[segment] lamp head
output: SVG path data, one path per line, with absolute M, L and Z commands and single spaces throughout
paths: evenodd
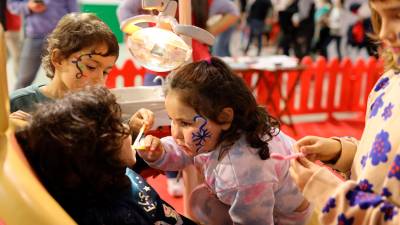
M 128 37 L 128 46 L 131 53 L 138 63 L 148 69 L 153 71 L 162 72 L 170 71 L 175 69 L 190 59 L 193 50 L 177 35 L 171 31 L 155 27 L 148 27 L 150 28 L 141 29 L 135 32 Z
M 177 9 L 177 2 L 168 0 L 142 0 L 142 5 L 144 9 L 154 9 L 160 12 L 158 15 L 140 15 L 129 18 L 121 23 L 121 30 L 128 35 L 127 43 L 129 50 L 136 61 L 142 66 L 150 70 L 158 72 L 164 72 L 173 70 L 189 60 L 192 53 L 192 49 L 179 35 L 188 36 L 206 44 L 212 45 L 214 41 L 214 36 L 205 30 L 191 25 L 180 25 L 174 17 Z M 155 26 L 149 26 L 149 24 L 155 24 Z M 145 26 L 140 25 L 145 24 Z

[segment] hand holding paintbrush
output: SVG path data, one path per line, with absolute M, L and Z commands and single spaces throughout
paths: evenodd
M 161 143 L 160 139 L 151 135 L 144 136 L 143 133 L 145 129 L 145 125 L 143 125 L 140 130 L 138 135 L 135 140 L 132 146 L 133 149 L 137 150 L 138 154 L 146 161 L 151 162 L 158 160 L 161 156 L 164 150 L 161 144 Z

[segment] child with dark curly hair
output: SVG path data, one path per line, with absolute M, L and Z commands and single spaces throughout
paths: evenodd
M 156 137 L 146 136 L 145 140 L 146 150 L 139 151 L 139 155 L 148 162 L 150 166 L 165 170 L 177 170 L 193 164 L 199 168 L 204 176 L 205 184 L 211 192 L 221 203 L 225 204 L 230 218 L 234 224 L 304 224 L 311 212 L 311 207 L 289 175 L 289 162 L 270 159 L 270 153 L 276 152 L 287 155 L 291 154 L 294 141 L 279 130 L 279 122 L 269 115 L 263 107 L 257 105 L 255 98 L 242 79 L 234 73 L 224 62 L 217 58 L 211 59 L 193 63 L 184 66 L 171 76 L 167 83 L 165 104 L 168 114 L 172 121 L 172 137 L 161 138 L 161 143 Z
M 114 95 L 104 87 L 92 87 L 67 95 L 63 98 L 51 102 L 39 104 L 29 125 L 16 133 L 17 140 L 21 145 L 28 160 L 41 181 L 49 192 L 70 215 L 80 224 L 134 225 L 143 224 L 196 224 L 188 219 L 178 214 L 171 206 L 164 202 L 145 180 L 129 168 L 135 164 L 135 151 L 131 147 L 131 136 L 129 127 L 121 122 L 121 110 Z

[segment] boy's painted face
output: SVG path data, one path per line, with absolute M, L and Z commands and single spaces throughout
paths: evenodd
M 116 56 L 101 56 L 106 53 L 108 49 L 106 45 L 99 45 L 85 48 L 78 52 L 73 53 L 67 58 L 62 60 L 61 65 L 56 68 L 56 73 L 59 78 L 62 82 L 65 87 L 69 90 L 74 90 L 79 89 L 86 86 L 99 85 L 104 85 L 106 77 L 111 70 L 117 58 Z
M 181 101 L 179 97 L 179 92 L 173 90 L 168 92 L 165 101 L 165 106 L 168 114 L 171 120 L 171 130 L 173 138 L 176 140 L 177 144 L 183 148 L 187 154 L 192 156 L 213 150 L 217 147 L 219 137 L 222 131 L 222 126 L 196 113 L 193 108 L 188 106 Z
M 396 0 L 388 0 L 382 1 L 376 0 L 371 2 L 371 8 L 376 11 L 379 16 L 381 20 L 381 28 L 379 33 L 379 37 L 382 41 L 383 46 L 385 49 L 389 48 L 393 53 L 395 61 L 400 64 L 400 25 L 399 27 L 400 19 L 400 1 Z

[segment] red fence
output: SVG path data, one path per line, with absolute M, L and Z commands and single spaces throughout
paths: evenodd
M 121 80 L 122 85 L 120 86 L 125 87 L 143 85 L 144 75 L 146 70 L 142 67 L 138 66 L 136 66 L 132 60 L 127 60 L 120 69 L 116 66 L 113 67 L 108 76 L 106 82 L 106 86 L 109 88 L 113 88 L 118 87 L 118 80 Z
M 264 71 L 262 75 L 267 82 L 259 82 L 255 88 L 254 92 L 257 97 L 258 102 L 265 105 L 270 113 L 278 117 L 283 121 L 292 126 L 292 129 L 283 129 L 289 134 L 297 138 L 307 135 L 336 136 L 349 135 L 360 138 L 364 124 L 364 117 L 369 93 L 383 72 L 383 62 L 374 58 L 370 58 L 366 60 L 360 59 L 353 63 L 350 59 L 346 58 L 341 61 L 334 59 L 328 62 L 323 58 L 318 58 L 315 62 L 309 57 L 305 57 L 301 63 L 304 67 L 304 71 L 287 71 L 279 72 L 279 76 L 271 72 Z M 244 71 L 241 74 L 248 85 L 252 86 L 252 77 L 260 75 L 253 71 Z
M 254 87 L 254 92 L 259 103 L 265 105 L 268 101 L 267 107 L 272 114 L 285 116 L 288 113 L 293 116 L 310 114 L 324 114 L 325 118 L 330 119 L 338 119 L 337 114 L 344 113 L 354 113 L 358 114 L 353 118 L 362 119 L 366 106 L 368 94 L 383 71 L 383 66 L 382 62 L 374 58 L 364 59 L 360 59 L 352 63 L 351 59 L 345 58 L 341 61 L 337 59 L 333 59 L 328 62 L 321 57 L 314 61 L 309 57 L 305 57 L 301 63 L 305 68 L 301 71 L 292 71 L 282 72 L 276 77 L 272 72 L 264 71 L 262 75 L 267 82 L 258 82 L 256 87 Z M 114 67 L 107 79 L 106 85 L 111 88 L 115 87 L 120 83 L 124 86 L 128 86 L 141 85 L 145 71 L 144 68 L 138 67 L 130 60 L 127 60 L 121 68 Z M 251 70 L 239 72 L 249 86 L 252 86 L 252 83 L 260 74 Z

